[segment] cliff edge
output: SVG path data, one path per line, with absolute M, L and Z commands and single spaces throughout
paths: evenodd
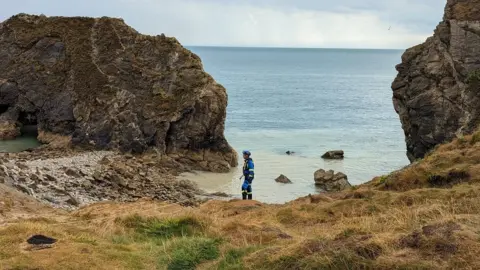
M 402 63 L 397 66 L 398 75 L 392 85 L 394 107 L 400 117 L 406 138 L 408 158 L 412 161 L 422 157 L 434 147 L 443 142 L 449 141 L 459 135 L 472 133 L 480 122 L 480 1 L 448 0 L 443 21 L 437 27 L 433 36 L 427 39 L 425 43 L 409 49 L 402 55 Z

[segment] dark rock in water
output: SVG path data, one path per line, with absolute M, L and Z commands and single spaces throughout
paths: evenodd
M 316 171 L 314 175 L 315 185 L 328 192 L 337 191 L 342 191 L 352 186 L 348 181 L 348 176 L 340 172 L 336 173 L 332 170 L 326 171 L 322 169 Z
M 199 157 L 208 163 L 200 169 L 224 171 L 237 164 L 237 156 L 224 137 L 227 100 L 226 90 L 204 71 L 200 58 L 185 48 L 174 38 L 142 35 L 127 25 L 120 19 L 109 18 L 63 17 L 50 17 L 19 14 L 0 23 L 0 103 L 2 107 L 0 114 L 0 138 L 9 139 L 19 136 L 21 125 L 38 125 L 38 140 L 46 143 L 72 145 L 100 149 L 117 149 L 123 152 L 143 153 L 149 148 L 155 148 L 159 153 L 186 159 Z
M 281 183 L 287 184 L 292 183 L 290 179 L 284 175 L 283 174 L 281 175 L 277 178 L 275 180 L 276 182 Z
M 428 38 L 426 42 L 406 50 L 402 57 L 402 63 L 397 66 L 398 75 L 392 84 L 394 109 L 399 115 L 405 135 L 408 157 L 412 162 L 423 157 L 437 145 L 453 139 L 459 134 L 468 134 L 475 130 L 480 122 L 480 33 L 479 29 L 480 17 L 480 0 L 448 0 L 443 20 L 437 27 L 432 37 Z
M 293 151 L 287 151 L 286 154 L 288 155 L 292 155 L 296 153 Z
M 35 235 L 27 239 L 27 243 L 33 245 L 50 245 L 56 243 L 57 241 L 56 239 L 42 235 Z
M 327 159 L 344 159 L 344 151 L 342 150 L 332 150 L 334 151 L 329 151 L 325 153 L 322 157 L 322 158 Z

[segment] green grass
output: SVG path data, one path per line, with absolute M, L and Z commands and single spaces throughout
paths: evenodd
M 235 249 L 231 249 L 227 251 L 224 255 L 223 259 L 219 262 L 217 269 L 220 270 L 240 270 L 245 269 L 244 263 L 243 261 L 243 257 L 257 249 L 254 247 L 249 247 L 247 248 Z
M 167 270 L 194 270 L 199 264 L 216 259 L 220 256 L 219 246 L 221 241 L 217 239 L 189 237 L 175 241 L 167 251 L 168 258 L 159 258 L 159 265 L 163 266 L 167 263 L 168 265 Z
M 466 82 L 469 83 L 479 82 L 480 80 L 480 69 L 477 69 L 477 70 L 470 72 L 467 77 Z
M 199 221 L 194 218 L 190 217 L 185 217 L 169 219 L 150 218 L 146 218 L 136 215 L 125 218 L 125 219 L 119 221 L 126 227 L 134 229 L 138 233 L 144 236 L 152 238 L 158 238 L 165 239 L 178 236 L 191 236 L 195 235 L 199 233 L 203 230 L 203 226 Z
M 473 145 L 474 145 L 479 142 L 480 142 L 480 132 L 477 132 L 473 134 L 470 140 L 470 144 Z

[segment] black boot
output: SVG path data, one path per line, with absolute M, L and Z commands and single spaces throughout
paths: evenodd
M 253 195 L 252 194 L 248 194 L 248 200 L 252 200 L 253 199 Z
M 247 200 L 247 194 L 246 193 L 242 193 L 242 198 L 243 200 Z

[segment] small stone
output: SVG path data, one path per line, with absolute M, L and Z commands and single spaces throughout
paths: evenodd
M 77 178 L 81 176 L 79 172 L 78 171 L 78 170 L 70 168 L 68 168 L 65 170 L 65 174 L 69 176 Z
M 52 189 L 60 193 L 65 193 L 65 188 L 54 185 L 51 185 Z
M 103 165 L 107 165 L 112 163 L 112 161 L 106 156 L 102 158 L 99 162 L 99 164 Z
M 83 187 L 87 190 L 91 189 L 93 187 L 92 183 L 88 180 L 85 180 L 81 182 L 81 186 Z
M 101 173 L 99 171 L 95 171 L 92 176 L 95 180 L 100 181 L 104 180 L 103 179 Z
M 33 196 L 33 194 L 34 194 L 32 190 L 26 186 L 22 184 L 19 184 L 15 185 L 16 188 L 22 192 L 27 194 L 31 196 Z
M 54 198 L 50 196 L 44 196 L 43 199 L 51 203 L 56 204 L 59 202 Z
M 45 175 L 46 179 L 47 180 L 52 182 L 56 182 L 57 180 L 55 177 L 49 174 L 47 174 Z
M 30 179 L 36 182 L 41 182 L 41 181 L 40 177 L 36 174 L 32 173 L 31 175 L 30 173 Z
M 69 195 L 69 199 L 66 201 L 67 203 L 72 205 L 75 206 L 80 206 L 81 203 L 80 202 L 78 199 L 71 195 Z
M 35 183 L 30 183 L 28 186 L 28 187 L 34 189 L 32 190 L 36 190 L 38 187 L 39 186 Z
M 113 182 L 119 185 L 119 186 L 126 187 L 128 183 L 127 182 L 124 178 L 117 174 L 113 174 L 110 178 L 112 182 Z
M 30 168 L 24 163 L 22 162 L 18 162 L 14 164 L 16 165 L 16 166 L 22 170 L 26 170 Z
M 276 182 L 281 183 L 288 184 L 292 183 L 290 179 L 284 175 L 283 174 L 281 175 L 277 178 L 275 180 Z
M 138 186 L 137 182 L 129 182 L 127 185 L 128 188 L 133 190 L 138 188 Z
M 232 197 L 224 192 L 214 192 L 216 193 L 206 194 L 209 196 L 222 197 L 226 197 L 224 198 L 228 197 Z

